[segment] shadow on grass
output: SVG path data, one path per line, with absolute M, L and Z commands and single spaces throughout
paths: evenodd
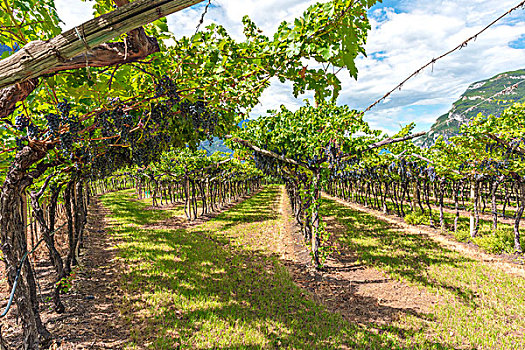
M 346 323 L 340 315 L 326 311 L 324 307 L 311 300 L 305 292 L 296 286 L 276 256 L 263 254 L 241 244 L 232 244 L 232 239 L 225 231 L 240 233 L 244 230 L 265 229 L 265 224 L 278 218 L 278 214 L 270 207 L 279 192 L 279 187 L 269 187 L 257 195 L 241 203 L 205 224 L 188 229 L 168 230 L 138 229 L 126 225 L 114 226 L 111 230 L 122 242 L 120 249 L 128 269 L 122 273 L 122 284 L 128 301 L 123 307 L 123 313 L 130 324 L 134 345 L 147 346 L 156 349 L 259 349 L 263 348 L 326 349 L 347 348 L 358 349 L 396 349 L 413 348 L 400 339 L 407 336 L 406 330 L 395 329 L 378 329 Z M 126 200 L 125 193 L 104 202 L 120 222 L 140 224 L 149 223 L 156 214 L 142 211 L 141 203 Z M 424 340 L 418 348 L 449 349 L 453 347 Z
M 112 217 L 118 219 L 119 223 L 124 223 L 138 225 L 145 225 L 157 223 L 157 222 L 168 219 L 175 215 L 178 211 L 175 207 L 174 209 L 156 210 L 152 210 L 151 205 L 143 201 L 137 200 L 134 197 L 134 191 L 133 189 L 127 190 L 109 193 L 101 197 L 102 203 L 106 208 L 111 208 L 112 213 Z
M 473 262 L 468 258 L 462 257 L 443 247 L 438 243 L 419 234 L 412 234 L 389 223 L 380 220 L 372 215 L 361 212 L 339 204 L 332 200 L 322 199 L 321 215 L 328 216 L 335 216 L 339 222 L 345 225 L 347 229 L 344 235 L 337 239 L 355 253 L 361 262 L 367 265 L 380 267 L 395 276 L 401 277 L 409 281 L 434 289 L 445 288 L 458 297 L 460 301 L 471 306 L 475 306 L 474 302 L 475 296 L 474 292 L 466 287 L 460 288 L 433 279 L 428 275 L 427 270 L 430 266 L 437 267 L 445 265 L 459 267 L 468 262 Z

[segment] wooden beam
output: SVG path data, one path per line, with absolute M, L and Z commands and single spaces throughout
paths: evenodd
M 374 143 L 368 146 L 367 151 L 370 150 L 381 147 L 391 144 L 405 141 L 418 137 L 422 136 L 426 134 L 426 132 L 420 132 L 415 134 L 409 135 L 403 137 L 397 138 L 391 139 L 393 138 L 388 138 L 384 140 Z
M 92 49 L 112 39 L 139 27 L 203 1 L 204 0 L 137 0 L 118 8 L 111 12 L 86 22 L 47 41 L 34 41 L 29 43 L 12 55 L 0 61 L 0 88 L 24 81 L 28 79 L 40 77 L 76 56 Z
M 273 152 L 259 147 L 254 145 L 250 142 L 233 136 L 232 141 L 236 142 L 246 147 L 250 148 L 259 153 L 279 160 L 293 165 L 305 167 L 305 168 L 310 169 L 310 167 L 305 163 L 296 161 L 290 158 L 288 158 L 282 155 L 277 154 Z

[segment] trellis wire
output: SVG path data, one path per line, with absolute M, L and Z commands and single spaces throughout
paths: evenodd
M 202 14 L 199 22 L 196 28 L 195 34 L 197 34 L 199 31 L 201 25 L 203 24 L 204 20 L 205 17 L 208 12 L 208 10 L 211 4 L 211 0 L 208 0 L 208 3 L 206 5 L 204 10 Z
M 500 16 L 474 35 L 464 41 L 460 44 L 454 48 L 436 58 L 434 58 L 430 61 L 418 69 L 409 76 L 395 87 L 384 95 L 384 96 L 377 100 L 366 108 L 362 113 L 365 113 L 387 98 L 395 91 L 400 88 L 408 81 L 439 60 L 467 46 L 470 41 L 476 40 L 478 36 L 487 30 L 498 22 L 505 17 L 521 7 L 525 6 L 525 0 L 523 0 L 517 5 L 509 10 L 505 13 Z

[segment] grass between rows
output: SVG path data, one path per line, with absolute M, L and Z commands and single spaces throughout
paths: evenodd
M 370 215 L 349 208 L 331 200 L 323 200 L 322 214 L 334 216 L 341 223 L 346 226 L 346 233 L 339 238 L 340 242 L 354 250 L 359 257 L 361 263 L 375 267 L 388 273 L 392 277 L 419 286 L 439 295 L 441 301 L 435 309 L 432 322 L 425 321 L 423 317 L 406 317 L 400 328 L 404 328 L 412 322 L 412 330 L 421 330 L 416 332 L 409 332 L 417 344 L 422 338 L 464 349 L 525 349 L 525 279 L 511 276 L 501 270 L 464 257 L 458 253 L 444 248 L 437 243 L 420 235 L 407 233 Z
M 172 216 L 181 214 L 179 207 L 170 211 L 146 210 L 149 201 L 133 201 L 131 191 L 111 193 L 102 197 L 103 204 L 112 210 L 112 224 L 109 231 L 119 239 L 120 256 L 126 268 L 121 275 L 121 285 L 124 292 L 121 310 L 131 330 L 130 348 L 175 349 L 334 349 L 471 349 L 475 348 L 522 349 L 525 345 L 523 336 L 525 287 L 523 280 L 511 278 L 498 270 L 490 268 L 446 250 L 429 240 L 397 231 L 371 216 L 359 213 L 330 201 L 323 201 L 323 215 L 334 215 L 349 229 L 339 240 L 356 251 L 363 263 L 374 266 L 403 281 L 420 286 L 440 295 L 443 301 L 430 316 L 410 312 L 388 325 L 357 325 L 344 321 L 340 315 L 331 313 L 314 301 L 308 293 L 296 287 L 277 255 L 272 253 L 273 240 L 278 240 L 283 220 L 275 208 L 280 190 L 278 186 L 270 186 L 258 194 L 203 224 L 186 229 L 145 229 L 143 225 L 161 222 Z
M 131 329 L 130 348 L 177 349 L 248 349 L 271 348 L 324 349 L 347 347 L 354 348 L 396 348 L 396 344 L 383 335 L 376 335 L 364 328 L 349 324 L 338 315 L 327 312 L 324 307 L 312 301 L 306 293 L 294 285 L 290 275 L 275 256 L 245 243 L 254 237 L 249 233 L 274 232 L 279 230 L 281 219 L 273 207 L 280 189 L 274 185 L 206 223 L 189 229 L 165 230 L 138 227 L 165 219 L 172 214 L 143 209 L 148 205 L 138 201 L 130 201 L 131 193 L 127 191 L 112 193 L 102 197 L 102 203 L 113 211 L 110 232 L 120 240 L 120 255 L 127 269 L 122 273 L 122 287 L 125 293 L 122 311 Z
M 478 236 L 472 239 L 470 235 L 470 217 L 460 213 L 457 232 L 453 232 L 453 226 L 455 213 L 444 211 L 444 217 L 446 229 L 460 242 L 471 242 L 475 244 L 484 251 L 494 254 L 507 253 L 514 253 L 514 236 L 513 225 L 498 222 L 498 228 L 495 232 L 492 227 L 492 220 L 487 220 L 480 218 L 479 225 Z M 405 202 L 403 205 L 403 209 L 406 214 L 404 221 L 410 224 L 430 226 L 430 216 L 426 206 L 424 206 L 426 213 L 422 213 L 419 208 L 413 211 L 410 209 L 410 204 Z M 432 211 L 432 216 L 435 228 L 440 226 L 439 217 L 439 208 L 433 206 Z M 395 215 L 394 202 L 390 199 L 386 199 L 390 209 L 390 214 Z M 522 249 L 525 249 L 525 232 L 520 238 Z M 490 214 L 485 212 L 484 214 Z

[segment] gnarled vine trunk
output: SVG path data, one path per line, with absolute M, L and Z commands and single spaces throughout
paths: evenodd
M 520 239 L 520 233 L 519 229 L 520 223 L 525 207 L 525 179 L 519 179 L 517 182 L 519 196 L 518 201 L 518 208 L 516 212 L 515 218 L 514 231 L 514 249 L 516 253 L 522 253 L 522 249 Z
M 2 186 L 0 197 L 0 231 L 2 248 L 9 286 L 12 288 L 17 274 L 17 269 L 27 252 L 27 244 L 26 229 L 23 218 L 25 209 L 22 204 L 26 189 L 53 164 L 39 162 L 45 157 L 47 150 L 46 146 L 33 143 L 19 151 L 7 173 L 6 178 Z M 22 323 L 24 338 L 24 349 L 37 349 L 48 344 L 52 336 L 42 323 L 39 312 L 39 305 L 37 297 L 34 273 L 27 258 L 21 267 L 21 273 L 15 294 L 15 300 Z
M 321 263 L 319 254 L 320 242 L 321 244 L 320 229 L 319 204 L 320 195 L 319 186 L 320 179 L 320 175 L 318 171 L 316 171 L 313 176 L 312 193 L 311 192 L 312 202 L 311 218 L 312 228 L 312 233 L 311 244 L 312 252 L 314 263 L 316 268 L 321 268 Z

